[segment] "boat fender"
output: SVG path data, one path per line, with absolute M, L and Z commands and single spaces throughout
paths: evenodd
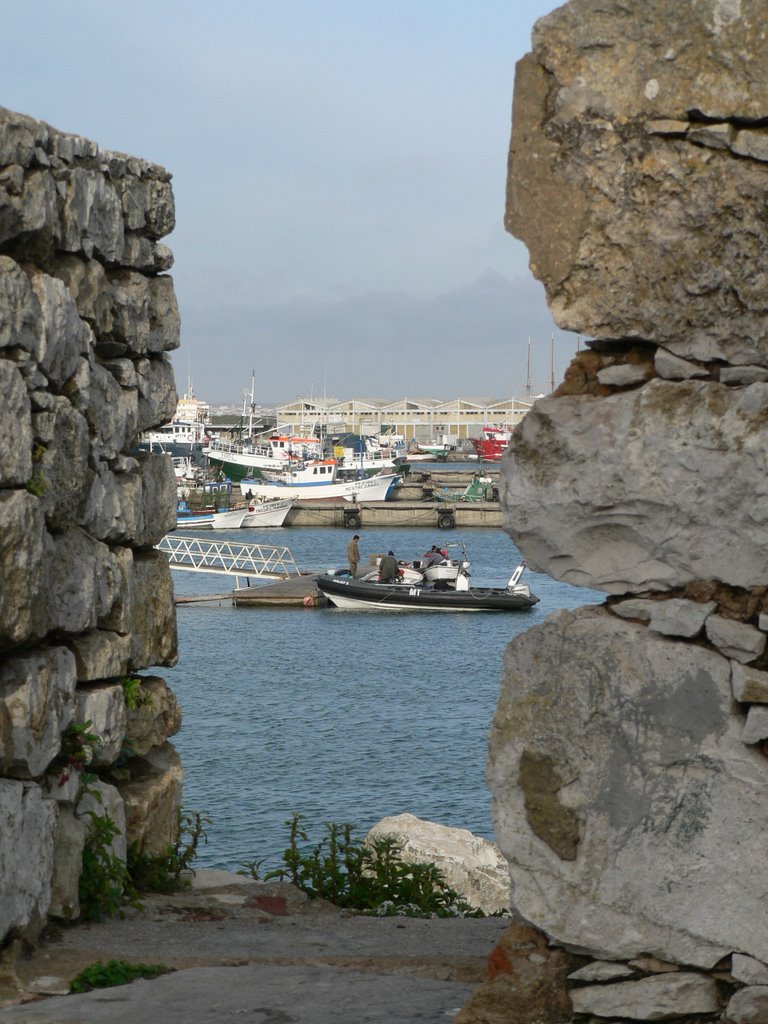
M 344 523 L 345 527 L 355 529 L 361 527 L 361 518 L 358 512 L 344 512 Z
M 453 512 L 443 511 L 438 516 L 438 528 L 443 529 L 454 529 L 456 524 Z

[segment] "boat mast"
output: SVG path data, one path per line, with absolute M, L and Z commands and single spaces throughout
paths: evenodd
M 551 337 L 551 358 L 550 360 L 551 364 L 550 368 L 551 374 L 550 389 L 550 393 L 554 393 L 555 389 L 555 380 L 554 357 L 554 335 L 552 332 Z
M 528 339 L 527 354 L 526 394 L 526 398 L 530 404 L 532 387 L 531 386 L 531 340 L 529 335 Z

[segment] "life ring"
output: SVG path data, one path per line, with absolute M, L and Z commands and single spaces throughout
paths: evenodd
M 439 529 L 454 529 L 456 524 L 453 512 L 444 511 L 439 514 L 437 524 Z
M 361 525 L 361 518 L 359 512 L 344 512 L 344 523 L 345 527 L 355 529 L 359 528 Z

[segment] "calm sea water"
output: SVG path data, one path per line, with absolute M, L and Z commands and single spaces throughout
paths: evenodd
M 234 608 L 228 600 L 177 607 L 180 659 L 177 667 L 164 673 L 183 706 L 183 727 L 174 740 L 185 765 L 184 807 L 209 813 L 214 820 L 197 864 L 234 869 L 245 861 L 264 857 L 264 868 L 277 866 L 288 835 L 284 824 L 294 811 L 305 815 L 312 837 L 319 838 L 324 821 L 352 822 L 361 834 L 382 817 L 405 812 L 492 838 L 490 802 L 484 779 L 487 735 L 499 690 L 505 643 L 555 610 L 600 601 L 603 596 L 530 573 L 526 578 L 541 602 L 528 612 L 494 614 Z M 474 585 L 504 585 L 521 556 L 502 529 L 447 531 L 416 529 L 361 529 L 361 564 L 372 554 L 392 549 L 399 558 L 417 558 L 434 543 L 466 541 Z M 288 546 L 300 568 L 322 570 L 345 565 L 350 530 L 297 528 L 199 533 L 201 538 Z M 226 593 L 232 589 L 227 577 L 174 572 L 177 594 Z

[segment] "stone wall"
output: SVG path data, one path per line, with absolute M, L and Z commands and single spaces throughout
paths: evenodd
M 532 52 L 517 65 L 506 224 L 526 244 L 558 325 L 593 339 L 576 356 L 556 394 L 539 402 L 517 430 L 503 465 L 502 496 L 508 530 L 532 566 L 556 578 L 607 592 L 604 605 L 557 613 L 510 644 L 490 740 L 489 769 L 498 842 L 511 863 L 514 907 L 555 945 L 588 958 L 566 983 L 576 1019 L 716 1019 L 742 1023 L 768 1020 L 768 652 L 768 274 L 768 4 L 761 0 L 646 0 L 572 0 L 536 24 Z M 561 1007 L 542 1019 L 563 1019 Z
M 176 659 L 176 631 L 170 572 L 165 557 L 153 547 L 175 523 L 175 478 L 167 457 L 133 453 L 138 433 L 171 419 L 177 399 L 168 352 L 179 345 L 179 319 L 171 276 L 172 254 L 159 240 L 174 227 L 174 201 L 167 171 L 137 158 L 99 150 L 94 143 L 0 108 L 0 595 L 0 947 L 17 937 L 33 939 L 49 915 L 70 920 L 79 916 L 78 878 L 94 815 L 107 815 L 120 826 L 112 849 L 122 861 L 131 843 L 151 853 L 173 841 L 182 777 L 178 756 L 167 738 L 179 729 L 179 708 L 162 679 L 140 674 L 152 665 L 173 665 Z

